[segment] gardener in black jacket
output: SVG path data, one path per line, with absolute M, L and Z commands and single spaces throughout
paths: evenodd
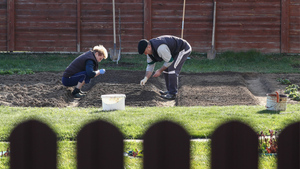
M 88 51 L 79 56 L 71 62 L 71 63 L 66 69 L 63 74 L 62 80 L 62 84 L 65 86 L 76 86 L 72 93 L 72 95 L 76 98 L 80 98 L 86 95 L 85 94 L 85 93 L 81 91 L 82 86 L 89 83 L 91 79 L 101 74 L 105 74 L 105 69 L 100 69 L 98 70 L 99 65 L 98 62 L 100 62 L 108 57 L 107 51 L 104 46 L 100 45 L 94 47 L 92 51 Z
M 160 62 L 164 61 L 163 66 L 154 73 L 152 77 L 157 77 L 164 73 L 167 91 L 159 91 L 162 98 L 170 100 L 174 100 L 176 98 L 178 87 L 178 77 L 182 67 L 187 58 L 191 53 L 192 49 L 189 43 L 184 39 L 169 35 L 165 35 L 149 40 L 143 39 L 139 41 L 138 46 L 138 50 L 139 54 L 145 54 L 147 57 L 147 61 L 148 65 L 146 69 L 146 73 L 144 79 L 141 80 L 140 84 L 145 85 L 147 81 L 151 76 L 154 70 L 156 62 Z

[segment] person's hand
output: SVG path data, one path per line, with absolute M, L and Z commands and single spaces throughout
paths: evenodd
M 143 77 L 145 78 L 140 81 L 140 85 L 143 86 L 145 85 L 148 79 L 147 77 Z
M 99 69 L 100 74 L 104 74 L 106 72 L 105 69 Z
M 153 76 L 154 77 L 159 77 L 160 76 L 162 72 L 158 69 Z

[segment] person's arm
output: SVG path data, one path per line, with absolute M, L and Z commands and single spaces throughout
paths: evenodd
M 91 60 L 87 60 L 86 63 L 86 68 L 87 76 L 89 76 L 91 78 L 98 77 L 96 76 L 100 75 L 100 71 L 98 70 L 94 71 L 94 69 L 93 69 L 95 65 L 93 61 Z
M 158 55 L 164 60 L 164 63 L 162 67 L 156 71 L 154 75 L 153 76 L 153 77 L 157 77 L 161 75 L 161 73 L 169 67 L 174 61 L 171 54 L 170 50 L 167 45 L 163 44 L 159 46 L 157 50 Z
M 148 64 L 146 70 L 145 77 L 141 80 L 140 84 L 142 85 L 146 85 L 145 84 L 147 81 L 151 76 L 154 70 L 155 66 L 155 62 L 153 62 L 153 61 L 147 54 L 147 62 Z

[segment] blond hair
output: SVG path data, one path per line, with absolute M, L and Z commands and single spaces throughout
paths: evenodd
M 107 59 L 108 55 L 108 53 L 106 49 L 103 45 L 97 45 L 99 46 L 94 46 L 93 50 L 94 52 L 98 52 L 104 55 L 104 59 Z

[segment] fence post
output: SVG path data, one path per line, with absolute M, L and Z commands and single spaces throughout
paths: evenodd
M 175 123 L 168 121 L 163 121 L 155 124 L 149 128 L 146 132 L 144 136 L 144 165 L 144 169 L 190 169 L 190 136 L 182 127 Z
M 144 21 L 143 38 L 147 39 L 151 39 L 152 37 L 152 0 L 143 0 L 144 6 Z
M 15 49 L 15 23 L 16 19 L 15 18 L 15 0 L 7 0 L 7 32 L 7 51 L 14 51 Z
M 211 155 L 211 169 L 253 169 L 258 168 L 258 138 L 256 133 L 248 126 L 240 122 L 236 121 L 232 121 L 222 125 L 215 130 L 212 136 Z
M 292 124 L 287 127 L 279 134 L 278 143 L 278 169 L 299 169 L 300 167 L 300 121 L 296 123 Z
M 289 11 L 290 7 L 290 0 L 281 0 L 281 31 L 280 48 L 280 53 L 288 53 L 289 51 L 289 37 L 290 25 L 289 27 L 290 21 L 290 15 Z
M 77 0 L 76 2 L 77 4 L 76 3 L 77 7 L 77 37 L 76 41 L 77 41 L 76 45 L 77 49 L 77 52 L 80 52 L 81 44 L 81 0 Z
M 113 125 L 104 121 L 98 120 L 88 124 L 84 126 L 78 134 L 77 139 L 77 169 L 89 169 L 93 168 L 110 169 L 123 169 L 123 136 L 121 132 Z
M 55 133 L 50 129 L 47 125 L 35 120 L 29 120 L 18 125 L 12 132 L 9 139 L 10 141 L 11 154 L 10 161 L 10 168 L 13 169 L 55 169 L 57 164 L 57 142 Z

